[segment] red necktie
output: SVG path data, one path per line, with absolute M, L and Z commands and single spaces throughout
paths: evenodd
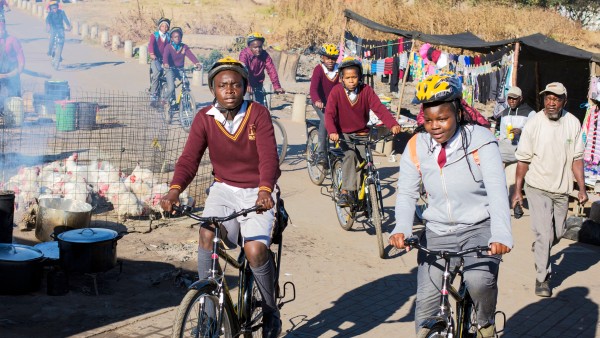
M 445 142 L 441 144 L 441 148 L 442 147 L 438 156 L 438 157 L 437 161 L 440 168 L 442 168 L 446 163 L 447 158 L 446 157 L 446 152 L 445 147 L 447 143 L 448 142 Z

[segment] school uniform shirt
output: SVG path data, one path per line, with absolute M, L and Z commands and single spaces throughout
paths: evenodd
M 148 53 L 155 56 L 158 59 L 162 60 L 163 56 L 163 51 L 166 45 L 170 44 L 170 35 L 166 32 L 163 36 L 160 32 L 156 32 L 151 35 L 148 46 Z
M 165 47 L 163 51 L 163 64 L 167 64 L 171 67 L 184 67 L 185 57 L 187 56 L 188 58 L 194 65 L 200 63 L 196 57 L 191 50 L 186 44 L 182 43 L 180 44 L 181 46 L 177 51 L 172 43 L 168 43 Z
M 262 87 L 265 79 L 265 69 L 268 74 L 275 90 L 281 89 L 281 87 L 276 69 L 273 61 L 269 54 L 264 49 L 257 57 L 253 54 L 249 47 L 245 47 L 240 53 L 239 60 L 246 65 L 249 73 L 249 81 L 251 87 Z
M 191 126 L 190 133 L 182 154 L 176 164 L 172 185 L 179 185 L 183 191 L 195 178 L 201 159 L 208 148 L 215 181 L 222 182 L 237 188 L 261 188 L 268 191 L 272 191 L 280 174 L 279 163 L 273 127 L 269 111 L 263 106 L 254 102 L 245 102 L 246 108 L 243 117 L 238 127 L 229 132 L 223 124 L 222 114 L 212 105 L 201 109 L 197 114 Z
M 320 101 L 326 104 L 330 93 L 334 86 L 339 83 L 339 74 L 337 70 L 337 65 L 335 66 L 333 71 L 329 72 L 323 64 L 318 64 L 314 69 L 311 77 L 310 90 L 310 96 L 313 103 L 319 101 Z
M 560 118 L 556 121 L 550 120 L 542 110 L 536 113 L 528 122 L 522 133 L 515 155 L 518 161 L 529 163 L 529 169 L 526 174 L 525 181 L 529 186 L 552 193 L 567 194 L 572 193 L 574 178 L 572 167 L 573 161 L 583 159 L 584 147 L 581 133 L 582 131 L 581 124 L 575 116 L 563 110 Z
M 357 90 L 355 100 L 351 100 L 350 95 L 345 89 L 342 84 L 338 84 L 331 91 L 325 111 L 325 121 L 328 134 L 337 133 L 357 133 L 368 132 L 369 110 L 373 111 L 376 116 L 389 128 L 398 125 L 398 123 L 389 111 L 381 102 L 379 98 L 370 86 L 363 84 Z

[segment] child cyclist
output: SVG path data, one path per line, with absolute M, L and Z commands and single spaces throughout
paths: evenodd
M 325 125 L 331 141 L 337 142 L 341 139 L 348 142 L 340 142 L 340 146 L 345 151 L 342 166 L 342 190 L 337 202 L 339 206 L 346 207 L 352 204 L 358 187 L 356 167 L 359 162 L 365 155 L 365 146 L 353 146 L 349 139 L 367 139 L 369 135 L 368 123 L 370 109 L 389 128 L 394 135 L 400 133 L 401 129 L 399 125 L 387 108 L 381 103 L 379 98 L 371 87 L 362 82 L 362 65 L 359 60 L 351 57 L 345 57 L 338 68 L 341 78 L 341 84 L 336 85 L 331 91 L 325 110 Z
M 310 96 L 312 101 L 312 105 L 316 112 L 320 120 L 320 124 L 318 132 L 318 146 L 317 151 L 319 163 L 324 164 L 326 160 L 325 154 L 327 141 L 327 131 L 325 127 L 325 123 L 324 110 L 330 93 L 334 86 L 339 83 L 339 77 L 338 68 L 336 62 L 339 55 L 339 50 L 334 44 L 323 44 L 318 51 L 321 56 L 321 63 L 314 68 L 311 79 L 310 88 Z
M 184 67 L 185 57 L 192 61 L 197 69 L 201 69 L 201 65 L 196 57 L 188 46 L 182 42 L 183 33 L 181 27 L 174 27 L 170 32 L 171 42 L 165 46 L 163 52 L 163 67 L 166 71 L 165 75 L 167 82 L 168 95 L 171 99 L 171 108 L 175 103 L 174 97 L 175 85 L 175 78 L 181 78 L 180 70 L 178 68 Z
M 186 189 L 196 175 L 201 160 L 207 149 L 212 164 L 215 181 L 211 186 L 203 213 L 204 217 L 221 217 L 242 209 L 258 205 L 263 207 L 262 211 L 246 215 L 224 223 L 229 241 L 236 243 L 240 232 L 245 252 L 262 298 L 263 317 L 262 336 L 269 338 L 277 337 L 281 331 L 280 313 L 275 299 L 275 268 L 268 249 L 275 216 L 276 184 L 280 174 L 274 131 L 269 111 L 262 105 L 243 99 L 248 84 L 248 72 L 242 63 L 229 57 L 218 60 L 208 73 L 208 86 L 215 98 L 213 104 L 200 110 L 194 119 L 186 145 L 176 165 L 170 190 L 161 200 L 161 207 L 166 211 L 170 211 L 173 204 L 178 204 L 180 192 Z M 200 279 L 208 277 L 212 262 L 211 255 L 214 232 L 201 227 L 199 236 L 198 259 L 198 271 Z
M 261 33 L 253 32 L 247 36 L 247 47 L 241 51 L 239 57 L 240 61 L 246 65 L 249 73 L 249 82 L 248 93 L 254 94 L 254 101 L 266 106 L 264 89 L 265 71 L 269 74 L 275 93 L 285 93 L 285 90 L 281 87 L 276 69 L 272 59 L 269 54 L 265 51 L 263 47 L 265 39 Z
M 159 95 L 158 90 L 159 77 L 162 70 L 163 49 L 170 43 L 170 35 L 169 31 L 170 25 L 170 20 L 166 18 L 160 18 L 157 24 L 157 31 L 150 36 L 148 47 L 148 52 L 151 59 L 152 59 L 150 67 L 151 71 L 151 88 L 150 92 L 152 96 L 152 101 L 155 102 L 158 98 Z

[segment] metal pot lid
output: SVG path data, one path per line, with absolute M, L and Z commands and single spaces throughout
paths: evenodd
M 108 229 L 100 228 L 85 228 L 81 229 L 76 229 L 63 232 L 58 235 L 58 239 L 66 242 L 79 243 L 92 243 L 110 240 L 114 239 L 119 235 L 116 231 Z
M 12 244 L 2 243 L 0 246 L 0 261 L 24 262 L 37 260 L 43 257 L 43 253 L 39 250 L 33 247 L 24 245 L 16 244 Z
M 43 242 L 35 245 L 34 248 L 38 249 L 39 250 L 43 253 L 43 256 L 49 259 L 58 260 L 60 256 L 59 254 L 60 252 L 58 245 L 58 242 L 54 241 L 49 241 L 51 242 Z

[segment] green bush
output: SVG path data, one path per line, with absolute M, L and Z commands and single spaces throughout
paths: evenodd
M 212 50 L 209 54 L 208 56 L 198 56 L 198 59 L 202 65 L 203 69 L 207 71 L 220 59 L 223 58 L 223 54 L 220 51 L 216 50 Z

